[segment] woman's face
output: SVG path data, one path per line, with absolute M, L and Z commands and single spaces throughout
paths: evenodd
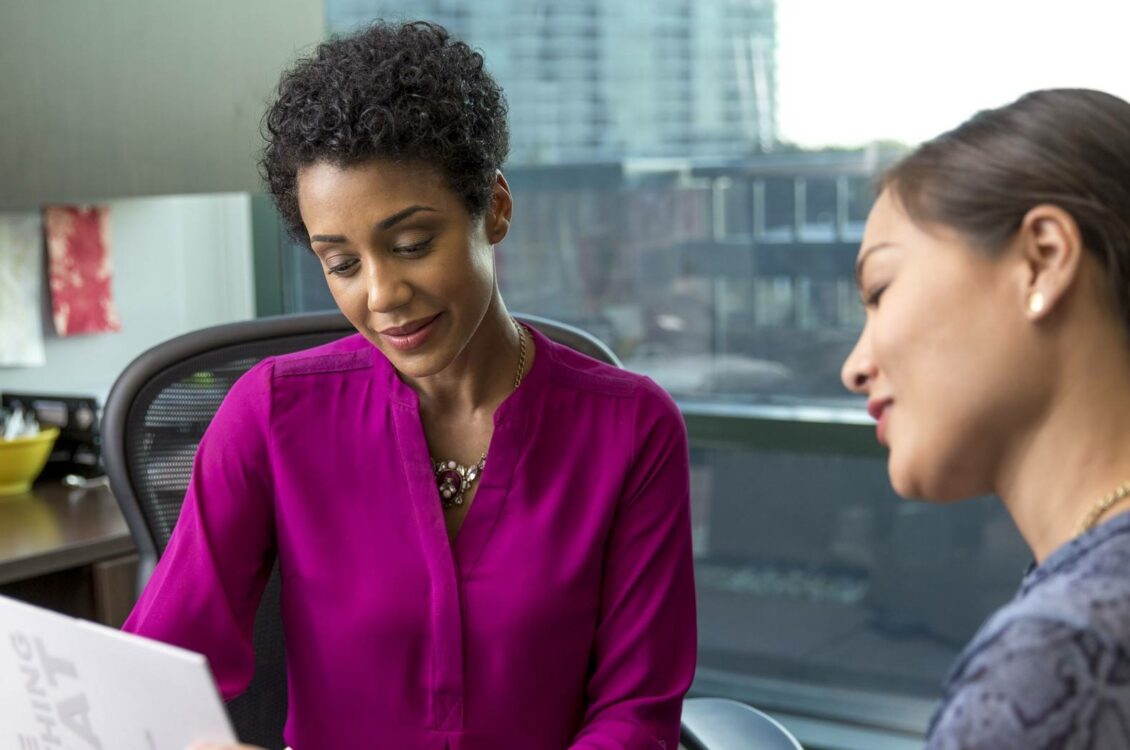
M 388 358 L 398 371 L 414 379 L 440 373 L 459 357 L 480 326 L 496 294 L 493 247 L 507 232 L 510 208 L 509 192 L 500 174 L 493 200 L 484 217 L 473 219 L 458 195 L 448 188 L 440 174 L 428 168 L 375 160 L 347 167 L 317 161 L 298 172 L 298 200 L 300 212 L 336 303 L 353 325 Z
M 892 484 L 899 495 L 940 500 L 958 499 L 991 491 L 1005 451 L 1025 417 L 1033 386 L 1024 335 L 1025 311 L 1017 280 L 1017 265 L 1004 256 L 993 260 L 974 251 L 954 233 L 939 227 L 928 232 L 913 223 L 890 193 L 885 190 L 870 213 L 857 263 L 857 275 L 866 310 L 866 324 L 841 373 L 848 390 L 868 396 L 868 409 L 877 420 L 877 439 L 890 448 L 888 468 Z

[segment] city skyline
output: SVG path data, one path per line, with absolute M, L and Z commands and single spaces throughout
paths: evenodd
M 1121 37 L 1130 22 L 1130 7 L 1101 0 L 1079 0 L 1069 16 L 1055 0 L 953 0 L 945 5 L 903 0 L 735 0 L 661 0 L 643 7 L 624 0 L 559 0 L 552 4 L 519 0 L 477 6 L 468 0 L 418 0 L 394 4 L 386 0 L 327 0 L 330 32 L 345 31 L 377 18 L 431 18 L 485 51 L 488 66 L 505 88 L 511 107 L 515 163 L 552 163 L 654 156 L 741 156 L 792 145 L 808 149 L 861 146 L 884 140 L 913 145 L 961 122 L 979 110 L 1000 106 L 1033 89 L 1063 86 L 1098 88 L 1130 100 L 1130 80 L 1123 76 L 1130 54 Z
M 397 20 L 420 18 L 436 21 L 484 53 L 487 67 L 504 89 L 510 107 L 512 164 L 552 164 L 654 157 L 742 157 L 777 147 L 776 103 L 775 0 L 660 0 L 644 5 L 627 0 L 558 0 L 551 4 L 503 0 L 487 5 L 464 0 L 423 0 L 394 4 L 386 0 L 329 0 L 326 17 L 330 32 L 352 31 L 378 18 Z

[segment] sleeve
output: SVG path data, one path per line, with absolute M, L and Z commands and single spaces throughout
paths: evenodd
M 232 387 L 199 444 L 182 510 L 168 545 L 123 630 L 205 654 L 225 700 L 231 699 L 246 689 L 254 669 L 252 630 L 257 608 L 275 559 L 273 490 L 268 441 L 271 399 L 272 362 L 265 361 L 248 372 Z
M 682 700 L 693 679 L 696 656 L 696 621 L 689 499 L 689 457 L 685 424 L 673 400 L 654 383 L 647 381 L 637 417 L 634 459 L 605 551 L 600 617 L 596 631 L 583 725 L 570 748 L 574 750 L 675 750 L 678 746 Z
M 926 750 L 970 750 L 988 748 L 1003 750 L 1037 750 L 1048 748 L 1130 747 L 1130 726 L 1125 699 L 1115 700 L 1115 694 L 1125 695 L 1125 675 L 1130 673 L 1130 662 L 1122 650 L 1105 645 L 1095 633 L 1056 619 L 1029 617 L 1013 621 L 964 658 L 947 683 L 946 697 L 931 723 Z

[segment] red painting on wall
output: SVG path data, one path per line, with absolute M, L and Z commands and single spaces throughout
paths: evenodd
M 102 206 L 51 206 L 44 209 L 44 225 L 48 252 L 49 280 L 55 329 L 59 336 L 119 331 L 121 326 L 112 293 L 112 267 L 109 236 L 109 208 Z

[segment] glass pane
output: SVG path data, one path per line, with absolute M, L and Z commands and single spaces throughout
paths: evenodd
M 860 399 L 845 395 L 838 372 L 863 323 L 853 268 L 877 173 L 919 141 L 954 126 L 978 109 L 1005 103 L 1029 89 L 1060 85 L 1091 86 L 1130 96 L 1124 75 L 1130 51 L 1121 38 L 1127 13 L 1102 0 L 1078 0 L 1069 14 L 1033 14 L 1023 0 L 955 0 L 931 18 L 927 35 L 898 0 L 811 4 L 795 0 L 495 0 L 326 0 L 328 30 L 349 31 L 378 18 L 435 20 L 481 51 L 509 101 L 512 149 L 505 171 L 516 198 L 513 228 L 497 253 L 501 283 L 509 308 L 574 323 L 607 341 L 630 369 L 649 374 L 674 394 L 687 413 L 717 417 L 691 419 L 693 495 L 701 635 L 700 683 L 774 708 L 915 733 L 924 730 L 928 710 L 900 711 L 901 699 L 929 707 L 953 657 L 988 612 L 1012 596 L 1029 554 L 997 502 L 973 501 L 945 508 L 901 501 L 890 491 L 882 454 L 813 447 L 846 421 L 857 439 L 871 441 Z M 307 251 L 295 249 L 285 264 L 289 311 L 332 308 L 322 275 Z M 837 710 L 821 691 L 879 695 L 873 716 Z M 822 428 L 793 419 L 804 438 L 775 442 L 792 417 L 814 409 L 828 421 Z M 1063 54 L 1047 55 L 1039 38 L 1057 38 Z M 1085 18 L 1086 34 L 1062 33 Z M 787 415 L 778 426 L 767 425 L 764 414 Z
M 1013 595 L 1029 555 L 1006 513 L 994 502 L 967 502 L 950 508 L 897 500 L 885 478 L 885 459 L 714 447 L 691 451 L 700 632 L 700 668 L 767 678 L 798 680 L 823 686 L 898 693 L 932 699 L 938 693 L 940 677 L 985 616 Z

